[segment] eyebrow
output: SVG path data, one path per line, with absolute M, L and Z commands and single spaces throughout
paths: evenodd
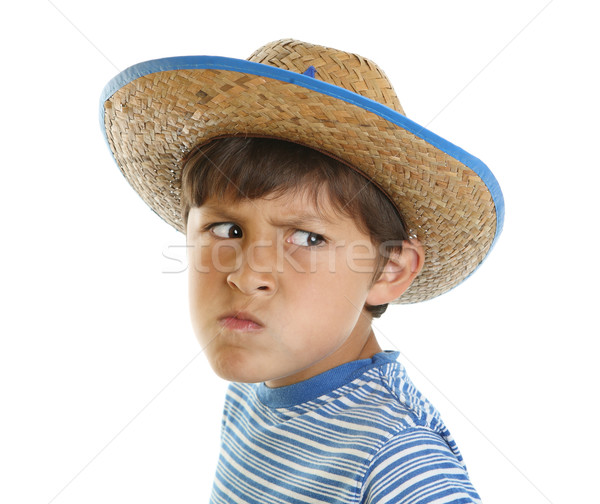
M 215 218 L 222 219 L 228 221 L 240 221 L 240 216 L 231 214 L 226 208 L 212 204 L 204 204 L 199 208 L 204 212 L 208 213 L 211 218 Z
M 320 224 L 334 224 L 335 220 L 324 215 L 311 212 L 302 211 L 290 213 L 291 215 L 285 215 L 278 216 L 268 219 L 269 223 L 277 227 L 287 227 L 302 228 Z M 245 216 L 232 213 L 226 208 L 224 208 L 220 205 L 211 204 L 207 204 L 202 206 L 211 217 L 222 219 L 227 221 L 242 222 L 245 220 Z

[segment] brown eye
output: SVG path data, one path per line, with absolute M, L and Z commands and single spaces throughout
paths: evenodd
M 228 238 L 233 239 L 242 238 L 243 234 L 241 227 L 236 224 L 232 223 L 221 223 L 211 226 L 211 232 L 218 237 L 223 238 Z

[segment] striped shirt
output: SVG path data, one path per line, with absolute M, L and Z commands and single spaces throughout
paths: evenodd
M 285 387 L 271 389 L 262 384 L 231 384 L 227 392 L 222 428 L 222 446 L 211 498 L 211 504 L 250 503 L 254 504 L 349 503 L 379 504 L 388 503 L 424 504 L 465 503 L 481 502 L 470 482 L 458 448 L 437 412 L 412 384 L 403 367 L 397 360 L 398 352 L 381 352 L 372 358 L 347 363 L 305 381 Z

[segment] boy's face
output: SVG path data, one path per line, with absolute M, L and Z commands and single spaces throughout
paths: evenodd
M 210 199 L 201 207 L 192 208 L 189 214 L 187 232 L 190 307 L 192 325 L 212 367 L 219 376 L 231 381 L 264 382 L 273 387 L 296 383 L 343 363 L 366 356 L 361 353 L 369 341 L 374 341 L 370 326 L 370 316 L 362 310 L 371 287 L 376 260 L 376 248 L 351 218 L 335 214 L 326 196 L 319 204 L 319 213 L 312 198 L 287 193 L 277 198 L 239 201 Z

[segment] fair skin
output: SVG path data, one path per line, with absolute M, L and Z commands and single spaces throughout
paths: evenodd
M 215 373 L 228 381 L 265 382 L 268 387 L 280 387 L 302 381 L 346 362 L 369 357 L 381 351 L 371 327 L 371 317 L 363 308 L 365 304 L 380 305 L 396 299 L 407 289 L 422 267 L 424 254 L 421 245 L 415 240 L 404 242 L 402 252 L 393 255 L 379 278 L 374 281 L 373 274 L 376 263 L 376 248 L 351 218 L 341 216 L 332 209 L 327 196 L 321 198 L 318 212 L 312 199 L 301 194 L 285 194 L 279 197 L 237 201 L 210 199 L 203 206 L 191 208 L 188 218 L 187 231 L 190 311 L 193 328 Z

